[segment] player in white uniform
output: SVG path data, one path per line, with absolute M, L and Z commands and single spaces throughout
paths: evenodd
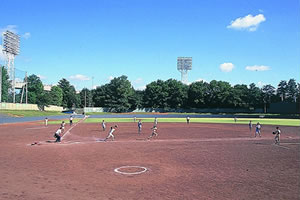
M 259 122 L 256 124 L 255 138 L 258 134 L 260 138 L 261 136 L 261 126 Z
M 275 138 L 275 144 L 278 144 L 279 146 L 280 142 L 280 137 L 281 131 L 278 126 L 277 128 L 276 126 L 276 131 L 273 132 L 273 133 L 275 136 L 274 140 Z
M 54 136 L 56 139 L 55 143 L 56 142 L 61 142 L 61 138 L 62 128 L 61 127 L 55 132 Z
M 154 122 L 154 126 L 157 126 L 158 122 L 157 116 L 156 118 L 155 116 Z
M 73 117 L 71 115 L 69 121 L 70 122 L 70 126 L 72 126 L 73 122 Z
M 64 132 L 65 128 L 65 122 L 63 120 L 61 124 L 61 128 L 62 134 Z
M 157 126 L 154 125 L 152 129 L 151 127 L 152 131 L 152 134 L 147 138 L 149 139 L 153 137 L 153 136 L 157 137 L 158 135 L 157 130 Z
M 191 123 L 190 122 L 190 117 L 188 115 L 186 118 L 187 124 Z
M 111 137 L 112 139 L 112 141 L 114 141 L 114 137 L 115 138 L 113 134 L 114 132 L 118 127 L 116 124 L 113 128 L 112 126 L 110 131 L 111 132 L 109 132 L 107 137 L 106 137 L 104 141 L 105 141 Z
M 48 124 L 48 118 L 46 117 L 44 122 L 46 127 Z
M 106 129 L 106 125 L 104 119 L 102 122 L 102 128 L 104 132 Z

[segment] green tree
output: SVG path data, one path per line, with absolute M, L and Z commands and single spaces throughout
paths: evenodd
M 277 94 L 281 99 L 281 101 L 285 101 L 288 90 L 288 86 L 286 81 L 284 80 L 282 80 L 278 85 L 277 90 Z
M 50 104 L 52 105 L 61 106 L 62 104 L 63 96 L 63 92 L 61 88 L 57 86 L 52 86 L 49 96 L 50 98 Z
M 208 106 L 210 107 L 217 108 L 226 108 L 231 106 L 231 99 L 232 88 L 230 84 L 227 82 L 214 80 L 210 82 L 209 87 L 209 98 L 208 102 L 209 102 Z
M 264 104 L 264 111 L 267 112 L 267 109 L 270 105 L 273 100 L 274 102 L 275 94 L 275 89 L 272 85 L 268 84 L 263 86 L 261 92 L 262 90 L 262 97 Z
M 136 107 L 135 91 L 132 86 L 130 82 L 131 81 L 128 81 L 126 76 L 121 76 L 111 80 L 109 84 L 106 84 L 100 87 L 97 87 L 94 93 L 93 98 L 94 103 L 95 101 L 95 106 L 107 107 L 108 108 L 113 112 L 124 112 L 135 109 Z
M 27 77 L 29 78 L 27 79 L 28 83 L 28 103 L 35 104 L 36 104 L 40 103 L 43 98 L 44 91 L 42 82 L 39 77 L 34 74 L 31 75 Z
M 254 108 L 262 107 L 263 103 L 262 97 L 262 93 L 261 89 L 257 87 L 254 83 L 251 83 L 249 86 L 249 90 L 248 99 L 249 107 Z
M 10 86 L 9 77 L 8 72 L 7 74 L 7 69 L 4 67 L 0 65 L 0 70 L 2 70 L 2 75 L 1 79 L 2 81 L 1 88 L 2 86 L 1 91 L 1 101 L 4 102 L 8 102 L 8 90 Z
M 296 99 L 298 91 L 297 84 L 295 80 L 296 79 L 290 79 L 287 84 L 287 97 L 288 101 L 292 102 L 296 102 Z
M 91 107 L 93 104 L 93 100 L 92 91 L 86 88 L 83 88 L 80 92 L 79 97 L 80 95 L 80 107 Z
M 188 92 L 188 107 L 193 108 L 205 108 L 208 104 L 209 90 L 209 84 L 205 82 L 201 81 L 196 81 L 198 82 L 193 82 L 193 83 L 189 85 Z
M 76 95 L 76 91 L 73 85 L 71 85 L 69 81 L 63 78 L 59 81 L 58 86 L 62 89 L 63 93 L 62 107 L 63 106 L 65 108 L 74 108 L 78 106 L 79 106 L 80 102 L 79 96 Z
M 248 108 L 249 106 L 249 101 L 248 97 L 249 91 L 247 85 L 241 84 L 236 84 L 232 89 L 232 94 L 230 100 L 231 98 L 231 105 L 236 108 Z
M 167 102 L 167 98 L 168 94 L 165 90 L 165 85 L 164 81 L 160 80 L 156 80 L 158 81 L 154 81 L 147 85 L 145 90 L 144 97 L 145 107 L 150 108 L 166 108 L 168 107 Z
M 168 79 L 164 84 L 164 90 L 167 95 L 166 103 L 167 107 L 165 110 L 168 111 L 168 109 L 179 109 L 184 107 L 186 103 L 188 96 L 188 86 L 179 81 L 178 81 L 174 79 Z
M 139 90 L 135 90 L 135 95 L 136 103 L 135 107 L 138 108 L 144 108 L 144 104 L 143 100 L 144 94 L 146 92 Z
M 108 84 L 104 85 L 103 85 L 96 88 L 93 93 L 93 101 L 96 107 L 105 107 L 105 99 L 110 97 L 108 95 L 107 97 L 107 92 L 106 92 L 108 89 L 107 90 Z

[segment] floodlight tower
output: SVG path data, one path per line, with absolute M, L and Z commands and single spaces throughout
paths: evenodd
M 192 70 L 192 57 L 177 57 L 177 70 L 181 72 L 181 82 L 185 84 L 188 84 L 188 75 L 187 77 L 188 70 Z
M 19 54 L 19 49 L 20 49 L 19 45 L 20 43 L 20 39 L 19 35 L 7 30 L 7 31 L 3 33 L 2 39 L 3 39 L 2 43 L 3 47 L 3 52 L 5 56 L 6 54 L 6 65 L 9 77 L 9 79 L 12 85 L 13 100 L 13 103 L 15 103 L 15 69 L 14 64 L 15 56 Z

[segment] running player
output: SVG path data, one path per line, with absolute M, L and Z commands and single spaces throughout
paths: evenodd
M 157 126 L 154 125 L 151 129 L 152 129 L 152 133 L 148 138 L 148 140 L 154 136 L 157 137 L 158 135 L 157 130 Z
M 114 141 L 114 137 L 115 138 L 113 134 L 113 133 L 118 127 L 118 125 L 113 126 L 115 127 L 111 127 L 111 128 L 110 132 L 109 132 L 107 137 L 106 137 L 104 141 L 105 141 L 111 137 L 112 139 L 112 141 Z
M 142 123 L 140 119 L 138 122 L 138 132 L 140 135 L 142 128 Z
M 276 131 L 273 132 L 273 133 L 275 136 L 274 140 L 275 138 L 275 144 L 278 144 L 279 146 L 280 142 L 280 137 L 281 131 L 278 126 L 277 128 L 276 126 Z
M 61 138 L 62 128 L 61 126 L 55 133 L 54 136 L 56 139 L 55 143 L 56 142 L 61 142 Z

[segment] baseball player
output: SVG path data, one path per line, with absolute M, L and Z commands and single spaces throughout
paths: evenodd
M 158 122 L 157 116 L 156 118 L 155 116 L 154 122 L 154 126 L 157 126 Z
M 46 117 L 44 121 L 45 126 L 49 125 L 48 124 L 48 118 Z
M 73 120 L 72 114 L 69 119 L 70 125 L 71 126 L 72 126 Z
M 113 133 L 118 127 L 116 124 L 113 128 L 112 126 L 110 131 L 111 132 L 109 132 L 107 137 L 106 137 L 104 141 L 105 141 L 111 137 L 112 139 L 112 141 L 114 141 L 114 137 L 115 138 L 113 134 Z
M 259 122 L 258 121 L 256 125 L 255 138 L 258 134 L 260 138 L 261 136 L 261 126 Z
M 140 135 L 142 128 L 142 123 L 140 119 L 138 122 L 138 132 Z
M 249 129 L 251 133 L 252 127 L 252 122 L 251 119 L 248 125 L 249 125 Z
M 101 124 L 102 124 L 102 128 L 104 132 L 106 129 L 106 125 L 104 119 Z
M 55 143 L 56 142 L 61 142 L 61 138 L 62 128 L 61 126 L 55 133 L 54 136 L 56 139 Z
M 65 122 L 63 120 L 60 127 L 63 134 L 64 131 L 65 129 Z
M 152 129 L 152 133 L 148 138 L 148 140 L 154 136 L 157 137 L 158 135 L 157 130 L 157 126 L 154 125 L 151 129 Z
M 186 118 L 187 124 L 191 123 L 190 122 L 190 117 L 188 115 Z
M 281 131 L 278 126 L 277 128 L 276 126 L 276 131 L 273 132 L 273 133 L 275 136 L 274 140 L 275 138 L 275 144 L 278 144 L 279 146 L 280 142 L 280 137 Z

